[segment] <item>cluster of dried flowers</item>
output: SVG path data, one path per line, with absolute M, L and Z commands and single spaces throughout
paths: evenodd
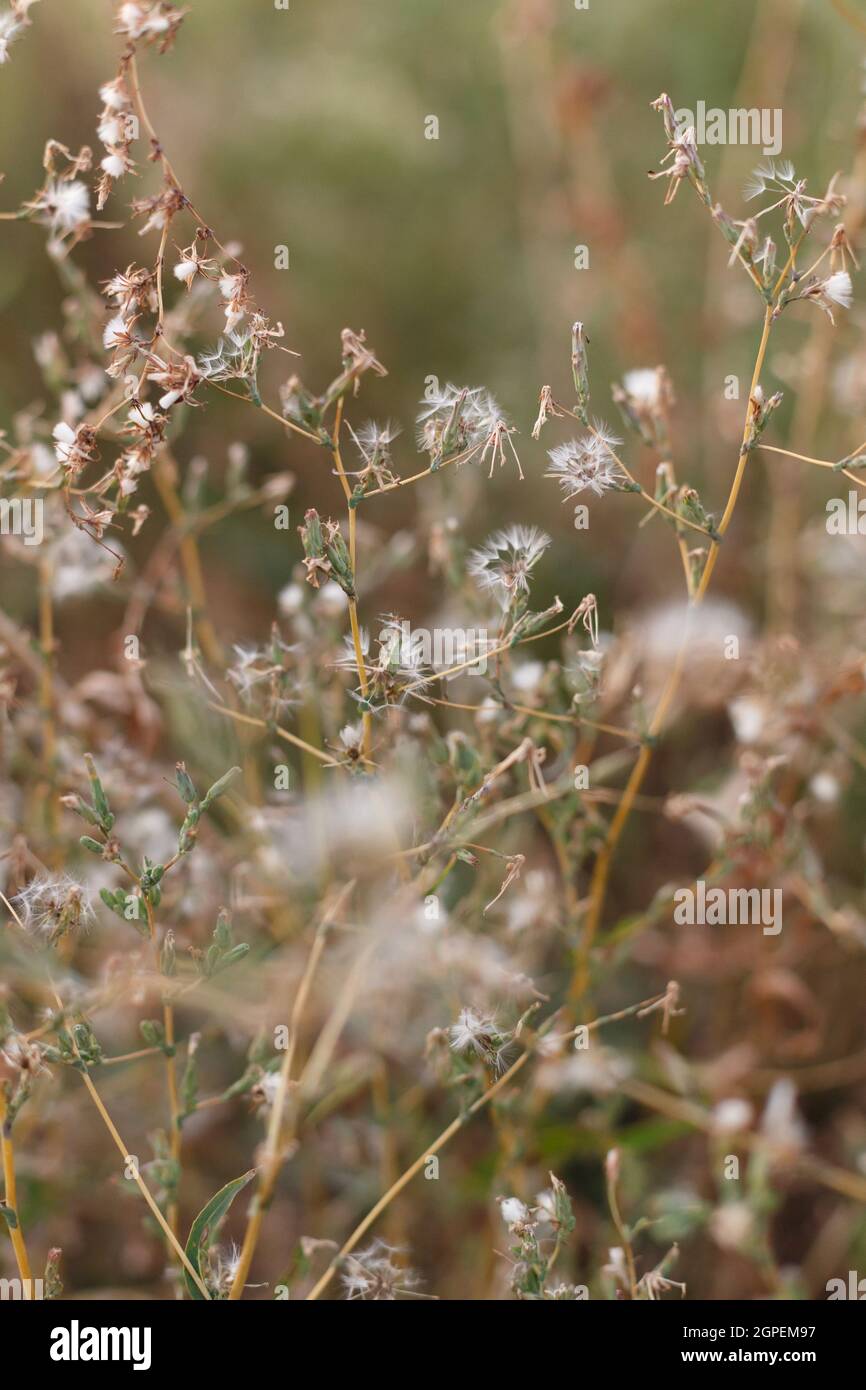
M 37 1255 L 8 1176 L 27 1161 L 27 1115 L 71 1096 L 110 1145 L 108 1106 L 150 1138 L 152 1157 L 140 1162 L 121 1144 L 118 1173 L 147 1201 L 164 1274 L 192 1299 L 239 1299 L 265 1264 L 275 1288 L 315 1299 L 331 1286 L 353 1300 L 432 1296 L 395 1243 L 368 1234 L 367 1208 L 387 1222 L 415 1176 L 438 1177 L 439 1152 L 483 1110 L 493 1111 L 513 1190 L 534 1191 L 545 1165 L 532 1143 L 539 1108 L 569 1106 L 595 1141 L 608 1192 L 601 1214 L 581 1193 L 578 1216 L 559 1177 L 529 1205 L 515 1195 L 500 1199 L 512 1245 L 494 1282 L 502 1294 L 531 1299 L 684 1297 L 687 1285 L 669 1278 L 677 1243 L 657 1259 L 650 1239 L 707 1239 L 750 1262 L 756 1289 L 798 1293 L 774 1260 L 770 1224 L 778 1183 L 807 1182 L 850 1195 L 859 1182 L 842 1152 L 816 1162 L 790 1080 L 771 1077 L 761 1106 L 752 1103 L 755 1047 L 731 1048 L 711 1066 L 674 1049 L 688 991 L 669 980 L 661 931 L 673 892 L 662 888 L 644 913 L 603 934 L 602 915 L 614 852 L 672 711 L 700 697 L 730 622 L 706 595 L 747 467 L 783 398 L 760 384 L 770 330 L 799 303 L 834 314 L 852 305 L 851 249 L 835 184 L 815 198 L 787 162 L 762 166 L 746 192 L 767 205 L 740 221 L 713 203 L 693 132 L 679 130 L 667 95 L 653 103 L 665 122 L 667 201 L 691 184 L 753 287 L 764 327 L 728 499 L 720 518 L 675 468 L 671 448 L 672 381 L 664 367 L 628 369 L 611 394 L 624 428 L 656 461 L 649 489 L 608 424 L 590 416 L 590 355 L 584 325 L 571 329 L 572 403 L 543 387 L 534 440 L 550 421 L 574 421 L 574 436 L 550 447 L 548 474 L 568 501 L 624 492 L 668 526 L 685 596 L 635 648 L 591 596 L 533 608 L 532 586 L 556 553 L 550 535 L 522 520 L 470 549 L 448 511 L 427 514 L 427 564 L 445 596 L 433 622 L 452 633 L 454 612 L 495 632 L 482 651 L 458 643 L 444 671 L 404 642 L 401 614 L 377 615 L 374 590 L 408 562 L 404 537 L 369 546 L 376 496 L 410 486 L 432 496 L 443 473 L 470 494 L 508 462 L 524 477 L 512 422 L 486 388 L 435 384 L 416 414 L 420 471 L 400 473 L 397 425 L 349 419 L 357 395 L 387 373 L 361 331 L 343 330 L 335 378 L 318 391 L 291 373 L 267 405 L 265 360 L 289 351 L 282 323 L 258 306 L 239 247 L 220 241 L 175 173 L 144 103 L 138 65 L 146 49 L 170 50 L 187 9 L 143 0 L 115 6 L 120 63 L 99 90 L 98 154 L 48 141 L 42 186 L 12 216 L 47 228 L 47 252 L 76 308 L 66 336 L 45 335 L 36 346 L 51 406 L 20 414 L 0 442 L 3 495 L 42 502 L 47 532 L 37 554 L 7 537 L 17 562 L 35 564 L 39 623 L 34 643 L 9 617 L 1 620 L 8 790 L 3 823 L 25 827 L 2 847 L 2 1101 L 6 1199 L 0 1210 L 22 1278 Z M 863 659 L 817 661 L 805 675 L 783 652 L 755 652 L 756 681 L 725 692 L 741 755 L 717 799 L 678 788 L 662 811 L 711 846 L 715 883 L 779 884 L 848 951 L 864 950 L 866 921 L 822 888 L 813 806 L 839 797 L 827 734 L 803 738 L 803 701 L 828 710 L 865 689 Z M 217 393 L 230 396 L 324 456 L 344 518 L 307 509 L 269 632 L 226 653 L 208 604 L 197 540 L 208 528 L 257 506 L 285 530 L 293 478 L 281 471 L 254 485 L 243 445 L 232 446 L 221 498 L 207 502 L 201 465 L 178 458 L 185 425 Z M 666 1191 L 652 1218 L 623 1219 L 629 1158 L 603 1141 L 624 1104 L 652 1109 L 702 1135 L 712 1159 L 704 1191 Z M 68 685 L 56 652 L 55 611 L 113 583 L 125 598 L 122 656 Z M 253 1168 L 204 1193 L 191 1154 L 229 1111 L 253 1130 Z M 94 291 L 73 257 L 82 240 L 111 234 L 133 185 L 132 214 L 143 251 Z M 598 1019 L 593 1001 L 632 945 L 656 978 L 651 996 Z M 764 1001 L 789 1011 L 808 1034 L 818 1006 L 789 965 L 760 975 Z M 150 655 L 148 617 L 159 606 L 178 631 L 174 667 Z M 212 1243 L 233 1199 L 252 1185 L 238 1246 Z M 27 23 L 32 0 L 17 0 L 0 20 L 0 64 Z M 576 1222 L 604 1261 L 563 1274 Z M 616 1036 L 627 1019 L 655 1049 L 646 1074 Z M 130 575 L 132 539 L 157 532 L 142 573 Z M 720 1167 L 732 1148 L 742 1155 L 743 1181 L 726 1185 Z M 861 484 L 859 450 L 828 466 Z M 47 1258 L 48 1288 L 59 1292 L 58 1251 Z M 450 1117 L 434 1139 L 426 1115 L 444 1109 Z M 783 256 L 764 227 L 772 214 L 781 225 Z M 184 753 L 168 783 L 173 728 Z M 152 1081 L 111 1085 L 135 1067 Z M 161 1110 L 139 1121 L 136 1096 Z M 176 564 L 184 601 L 169 601 Z M 824 247 L 801 268 L 810 237 Z M 278 1195 L 288 1165 L 293 1197 Z

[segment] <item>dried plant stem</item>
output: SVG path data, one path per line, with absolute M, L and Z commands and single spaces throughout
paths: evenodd
M 850 24 L 861 33 L 866 34 L 866 20 L 858 14 L 848 5 L 847 0 L 831 0 L 831 2 L 838 13 Z
M 678 537 L 677 540 L 678 549 L 681 559 L 687 591 L 687 595 L 690 601 L 693 596 L 693 580 L 687 544 L 682 537 Z
M 763 444 L 758 446 L 763 452 L 772 452 L 820 467 L 837 471 L 855 483 L 862 488 L 866 487 L 866 481 L 850 470 L 846 469 L 837 469 L 836 463 L 832 460 L 825 460 L 797 453 L 788 449 Z M 856 454 L 863 445 L 853 452 Z
M 477 665 L 479 658 L 475 655 L 442 671 L 437 671 L 433 676 L 423 677 L 403 687 L 401 691 L 402 695 L 410 694 L 430 684 Z M 514 645 L 523 645 L 549 637 L 569 627 L 572 622 L 570 618 L 555 626 L 519 639 L 516 643 L 508 639 L 490 649 L 485 653 L 486 657 L 496 656 L 508 650 Z
M 159 140 L 144 101 L 139 79 L 136 56 L 132 54 L 127 70 L 133 102 L 152 143 L 154 155 L 159 158 L 165 179 L 180 191 L 182 186 Z M 216 382 L 208 381 L 207 385 L 234 399 L 245 401 L 277 420 L 284 427 L 320 444 L 320 439 L 266 406 L 261 400 L 230 391 Z M 169 343 L 163 331 L 163 296 L 162 283 L 164 254 L 169 228 L 167 224 L 163 231 L 157 263 L 157 272 L 159 307 L 159 327 L 167 347 L 179 357 L 184 356 Z M 187 207 L 203 226 L 207 224 L 192 202 L 184 196 Z M 208 231 L 214 243 L 226 254 L 225 249 L 209 228 Z
M 206 384 L 232 399 L 250 404 L 278 422 L 285 428 L 294 432 L 320 446 L 322 442 L 315 434 L 302 428 L 286 417 L 279 414 L 259 400 L 229 390 L 217 382 L 208 380 Z
M 744 427 L 741 447 L 737 467 L 726 505 L 718 529 L 719 536 L 725 536 L 736 506 L 750 453 L 746 446 L 748 437 L 748 414 L 753 396 L 760 379 L 773 320 L 773 311 L 770 305 L 765 310 L 763 326 L 747 401 L 747 421 Z M 719 553 L 719 543 L 713 540 L 695 595 L 695 606 L 701 603 L 708 589 Z M 796 252 L 792 248 L 791 263 Z
M 273 726 L 265 720 L 249 716 L 213 701 L 207 701 L 208 707 L 239 722 L 271 731 L 284 740 L 297 747 L 326 765 L 331 766 L 340 766 L 340 760 L 331 756 L 290 732 L 279 726 Z
M 571 714 L 559 714 L 515 703 L 509 700 L 503 708 L 510 710 L 544 721 L 565 723 L 574 726 L 588 728 L 622 738 L 628 741 L 636 741 L 640 738 L 636 731 L 588 719 L 578 712 Z M 479 711 L 486 707 L 481 704 L 466 704 L 431 696 L 417 697 L 435 705 L 467 711 Z
M 164 271 L 165 253 L 170 227 L 170 219 L 167 218 L 162 230 L 156 263 L 158 314 L 156 326 L 154 333 L 154 340 L 161 335 L 168 346 L 171 346 L 165 337 L 163 331 L 165 317 L 164 298 Z
M 100 1064 L 104 1066 L 116 1065 L 133 1061 L 138 1060 L 144 1057 L 157 1055 L 161 1053 L 161 1049 L 154 1047 L 140 1049 L 132 1052 L 111 1057 L 104 1057 L 100 1059 Z
M 679 528 L 686 527 L 696 531 L 706 537 L 711 536 L 707 529 L 676 512 L 659 501 L 645 490 L 606 439 L 594 426 L 588 425 L 588 432 L 599 441 L 645 502 L 655 509 L 675 520 Z M 579 420 L 572 411 L 566 409 L 565 413 Z
M 635 1300 L 637 1294 L 637 1281 L 634 1255 L 628 1230 L 622 1220 L 616 1187 L 616 1178 L 609 1173 L 607 1179 L 607 1199 L 612 1218 L 625 1256 L 629 1281 L 630 1297 Z
M 432 464 L 426 468 L 416 473 L 379 486 L 364 493 L 364 501 L 371 497 L 396 490 L 419 481 L 434 474 L 451 465 L 459 465 L 480 453 L 481 446 L 475 445 L 458 454 Z
M 176 489 L 173 476 L 174 463 L 167 451 L 163 450 L 154 462 L 154 480 L 166 511 L 179 536 L 178 546 L 196 634 L 206 659 L 212 666 L 219 667 L 225 662 L 223 652 L 207 610 L 207 601 L 200 556 L 196 539 L 188 525 L 186 513 Z
M 711 1114 L 698 1105 L 671 1094 L 654 1085 L 635 1078 L 623 1080 L 620 1088 L 622 1092 L 647 1108 L 706 1133 L 713 1131 L 713 1119 Z M 843 1169 L 807 1154 L 798 1154 L 793 1160 L 795 1166 L 822 1186 L 860 1204 L 866 1202 L 866 1177 Z M 736 1142 L 749 1150 L 765 1148 L 772 1153 L 772 1142 L 760 1133 L 746 1131 L 736 1135 Z
M 596 859 L 590 883 L 589 902 L 569 993 L 570 1000 L 578 1000 L 583 996 L 588 983 L 590 954 L 601 920 L 612 858 L 651 761 L 652 746 L 645 742 L 628 780 L 621 800 Z M 706 595 L 719 551 L 719 542 L 713 539 L 699 582 L 689 608 L 678 653 L 649 726 L 650 739 L 655 740 L 662 730 L 670 707 L 679 687 L 695 613 Z M 749 455 L 747 445 L 751 400 L 762 372 L 772 321 L 773 309 L 769 304 L 766 309 L 747 402 L 747 411 L 736 471 L 718 530 L 720 538 L 725 535 L 736 507 Z
M 4 1204 L 14 1221 L 14 1225 L 7 1223 L 20 1277 L 23 1282 L 23 1296 L 28 1300 L 32 1298 L 32 1289 L 29 1282 L 32 1278 L 30 1263 L 18 1212 L 13 1140 L 10 1126 L 7 1121 L 7 1104 L 5 1095 L 0 1088 L 0 1146 L 2 1146 L 2 1159 L 4 1182 Z
M 46 822 L 50 836 L 56 835 L 58 823 L 57 801 L 54 794 L 56 763 L 56 743 L 54 675 L 55 655 L 54 621 L 52 592 L 53 566 L 50 556 L 40 559 L 38 575 L 39 609 L 39 641 L 41 657 L 40 690 L 40 704 L 42 731 L 42 761 L 46 783 L 45 802 Z
M 163 1004 L 163 1021 L 166 1044 L 165 1064 L 170 1113 L 170 1152 L 172 1160 L 179 1165 L 181 1158 L 180 1106 L 178 1093 L 176 1060 L 174 1054 L 175 1043 L 174 1012 L 172 1004 L 166 1000 Z M 177 1233 L 179 1228 L 179 1203 L 176 1195 L 168 1206 L 167 1216 L 169 1225 L 173 1232 Z
M 210 1295 L 202 1279 L 193 1266 L 168 1223 L 159 1206 L 140 1174 L 137 1162 L 132 1164 L 131 1175 L 160 1227 L 182 1263 L 206 1300 L 210 1300 Z M 74 1038 L 72 1044 L 79 1061 L 82 1079 L 98 1112 L 123 1159 L 125 1166 L 130 1154 L 110 1116 L 89 1074 L 86 1064 L 81 1059 Z M 62 1001 L 55 989 L 54 996 L 58 1010 L 63 1011 Z
M 177 1085 L 176 1062 L 174 1055 L 175 1038 L 173 1005 L 168 998 L 163 998 L 163 1022 L 166 1047 L 164 1055 L 170 1119 L 169 1126 L 170 1159 L 179 1167 L 181 1154 L 180 1108 Z M 153 908 L 149 899 L 143 895 L 146 909 L 155 969 L 158 975 L 160 971 L 159 952 Z M 178 1230 L 179 1209 L 176 1196 L 168 1206 L 167 1216 L 169 1229 L 176 1235 Z
M 231 1301 L 240 1300 L 246 1284 L 266 1211 L 270 1203 L 279 1173 L 284 1160 L 285 1148 L 283 1121 L 300 1027 L 314 977 L 326 943 L 327 933 L 355 886 L 354 880 L 343 887 L 321 917 L 315 933 L 309 957 L 293 1003 L 286 1050 L 280 1072 L 279 1087 L 272 1105 L 258 1187 L 251 1202 L 247 1227 L 235 1275 L 229 1295 Z
M 368 689 L 366 669 L 364 661 L 362 642 L 357 612 L 357 604 L 355 599 L 349 599 L 349 605 L 350 625 L 362 696 L 366 701 L 368 694 Z M 369 760 L 372 755 L 372 732 L 371 717 L 368 711 L 364 711 L 362 718 L 364 756 Z
M 348 506 L 349 553 L 354 584 L 357 588 L 356 530 L 357 519 L 356 509 L 351 506 L 351 492 L 341 454 L 339 439 L 342 420 L 343 400 L 342 395 L 337 402 L 334 426 L 334 438 L 333 459 Z M 357 612 L 357 599 L 349 596 L 348 601 L 352 638 L 362 697 L 367 701 L 368 691 L 368 682 Z M 365 710 L 362 719 L 364 756 L 369 759 L 372 755 L 372 723 L 370 713 Z
M 770 623 L 777 630 L 792 627 L 799 600 L 798 547 L 790 542 L 799 532 L 801 481 L 799 469 L 792 478 L 782 476 L 780 471 L 770 469 L 769 476 L 771 495 L 770 518 L 768 530 L 767 604 Z M 815 323 L 803 356 L 803 387 L 796 400 L 789 438 L 808 448 L 815 438 L 825 392 L 833 339 L 833 327 L 823 314 Z
M 792 69 L 797 58 L 805 0 L 756 0 L 742 63 L 731 103 L 732 109 L 749 105 L 752 91 L 760 84 L 765 105 L 771 107 L 784 106 Z M 725 255 L 707 257 L 707 273 L 702 316 L 705 330 L 714 335 L 718 327 L 726 322 L 726 298 L 729 292 L 728 259 Z M 716 183 L 716 199 L 726 208 L 739 194 L 740 170 L 740 148 L 733 142 L 719 147 L 719 165 Z M 704 449 L 709 453 L 717 443 L 716 424 L 712 411 L 704 411 Z M 718 365 L 715 353 L 710 352 L 705 359 L 705 391 L 714 390 Z M 753 268 L 739 254 L 738 259 L 760 291 L 761 286 Z M 708 221 L 708 235 L 716 241 L 716 228 Z
M 210 1295 L 202 1279 L 193 1266 L 146 1184 L 139 1174 L 137 1164 L 132 1165 L 132 1176 L 147 1204 L 177 1256 L 205 1298 L 210 1300 Z M 129 1157 L 129 1153 L 86 1069 L 82 1073 L 82 1078 L 95 1105 L 118 1150 L 125 1161 Z
M 130 58 L 127 71 L 131 94 L 140 118 L 151 140 L 154 150 L 158 155 L 164 171 L 169 176 L 176 187 L 181 188 L 180 184 L 169 160 L 163 149 L 152 124 L 143 99 L 138 75 L 137 60 L 134 52 Z
M 318 1089 L 331 1061 L 343 1030 L 351 1014 L 351 1010 L 364 979 L 367 965 L 378 944 L 378 937 L 373 937 L 359 951 L 344 981 L 331 1010 L 310 1052 L 298 1082 L 299 1093 L 304 1096 L 314 1094 Z
M 349 1254 L 381 1214 L 425 1165 L 428 1159 L 436 1154 L 467 1122 L 511 1081 L 527 1062 L 531 1054 L 527 1051 L 522 1054 L 503 1075 L 470 1107 L 447 1126 L 438 1137 L 403 1173 L 374 1206 L 350 1236 L 307 1297 L 308 1300 L 316 1300 L 328 1285 L 336 1272 L 339 1261 Z

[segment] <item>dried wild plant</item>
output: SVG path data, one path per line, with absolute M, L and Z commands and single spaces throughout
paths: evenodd
M 755 642 L 749 678 L 721 671 L 728 611 L 710 592 L 759 457 L 776 455 L 863 489 L 866 442 L 833 459 L 768 442 L 787 407 L 769 379 L 767 351 L 792 319 L 835 327 L 852 307 L 857 233 L 839 176 L 815 192 L 786 159 L 761 164 L 735 212 L 714 201 L 711 166 L 665 93 L 652 102 L 667 149 L 654 172 L 674 220 L 694 193 L 752 297 L 757 347 L 730 469 L 705 482 L 676 444 L 677 393 L 669 370 L 621 361 L 616 429 L 601 416 L 587 324 L 562 331 L 562 381 L 542 387 L 535 426 L 502 409 L 487 387 L 428 380 L 411 430 L 366 416 L 388 372 L 362 330 L 344 328 L 327 384 L 302 378 L 290 329 L 260 303 L 234 227 L 214 229 L 150 113 L 143 76 L 199 19 L 184 6 L 141 0 L 113 5 L 117 64 L 100 86 L 93 149 L 48 139 L 38 188 L 0 218 L 32 224 L 64 295 L 65 328 L 36 342 L 45 398 L 3 423 L 0 476 L 5 503 L 38 503 L 41 535 L 4 534 L 6 560 L 34 596 L 35 627 L 0 613 L 2 736 L 0 1106 L 9 1271 L 59 1297 L 63 1270 L 52 1222 L 80 1243 L 79 1175 L 62 1167 L 67 1142 L 111 1193 L 98 1284 L 141 1282 L 152 1297 L 412 1299 L 468 1293 L 458 1204 L 487 1206 L 482 1244 L 497 1254 L 470 1292 L 533 1300 L 684 1298 L 704 1276 L 700 1247 L 743 1261 L 749 1295 L 809 1297 L 808 1276 L 779 1255 L 772 1218 L 789 1190 L 842 1207 L 866 1200 L 866 1132 L 850 1117 L 815 1145 L 788 1064 L 800 1062 L 802 1090 L 863 1078 L 855 1058 L 815 1060 L 828 1012 L 807 978 L 813 931 L 838 962 L 863 959 L 863 896 L 845 895 L 822 868 L 822 808 L 839 803 L 839 758 L 865 759 L 848 715 L 866 685 L 857 631 L 808 655 L 781 641 Z M 749 1023 L 704 1043 L 702 975 L 750 973 L 753 957 L 669 936 L 676 884 L 657 884 L 627 916 L 615 879 L 632 869 L 624 834 L 638 810 L 699 847 L 709 890 L 784 889 L 792 944 L 749 979 Z M 592 504 L 663 531 L 672 605 L 635 635 L 591 592 L 571 597 L 574 553 L 541 526 L 543 489 L 575 509 L 575 547 Z M 250 613 L 248 636 L 230 635 L 202 549 L 209 534 L 255 516 L 284 533 L 292 565 L 264 623 Z M 296 447 L 314 500 L 292 519 L 293 472 L 254 469 L 247 445 L 233 437 L 221 477 L 185 443 L 210 407 L 242 434 L 254 413 L 273 430 L 273 458 Z M 654 767 L 692 715 L 718 702 L 734 729 L 723 786 L 709 789 L 705 763 L 687 784 Z M 117 616 L 90 671 L 68 661 L 66 614 L 98 600 Z M 478 518 L 481 484 L 520 500 L 510 521 L 470 540 L 455 520 L 463 486 Z M 425 644 L 396 604 L 410 565 L 423 573 L 434 640 Z M 51 8 L 16 0 L 0 17 L 0 66 Z M 647 1156 L 661 1134 L 690 1180 L 649 1182 Z M 392 493 L 418 508 L 414 542 L 379 519 Z M 764 1047 L 764 1020 L 785 1019 L 783 1057 Z M 116 263 L 100 284 L 89 278 L 92 249 Z

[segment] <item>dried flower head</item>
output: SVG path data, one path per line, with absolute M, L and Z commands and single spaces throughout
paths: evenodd
M 453 459 L 464 461 L 471 458 L 491 459 L 491 474 L 494 464 L 505 462 L 504 446 L 507 441 L 520 470 L 519 460 L 510 437 L 514 431 L 493 396 L 485 388 L 459 388 L 450 383 L 443 389 L 432 391 L 421 402 L 422 408 L 417 417 L 419 450 L 429 453 L 434 468 Z
M 13 902 L 25 930 L 51 946 L 68 933 L 86 929 L 95 917 L 85 888 L 66 873 L 54 876 L 38 875 L 14 897 Z
M 520 596 L 528 594 L 531 573 L 551 543 L 551 537 L 536 527 L 527 527 L 518 525 L 497 532 L 490 536 L 481 547 L 471 552 L 467 562 L 467 571 L 483 589 L 492 591 L 503 608 L 507 608 Z
M 840 270 L 802 290 L 797 297 L 814 302 L 826 313 L 831 323 L 835 323 L 833 312 L 834 307 L 850 308 L 853 301 L 853 288 L 850 274 L 844 270 Z
M 628 482 L 613 452 L 623 442 L 600 422 L 595 422 L 592 432 L 557 446 L 548 452 L 550 467 L 544 475 L 556 480 L 562 486 L 566 501 L 587 490 L 598 496 L 609 490 L 621 490 L 628 486 Z
M 401 1253 L 397 1248 L 389 1245 L 380 1239 L 375 1239 L 369 1246 L 346 1257 L 342 1279 L 345 1298 L 350 1301 L 394 1301 L 402 1294 L 411 1293 L 419 1281 L 414 1271 L 409 1268 L 399 1266 L 394 1257 Z
M 500 1070 L 503 1066 L 506 1050 L 511 1042 L 512 1034 L 501 1028 L 493 1014 L 482 1014 L 471 1008 L 462 1008 L 457 1021 L 449 1030 L 452 1050 L 459 1053 L 468 1053 L 479 1058 L 494 1070 Z

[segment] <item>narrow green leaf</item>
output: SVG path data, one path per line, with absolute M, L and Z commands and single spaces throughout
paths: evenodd
M 234 766 L 228 771 L 210 787 L 201 803 L 201 810 L 206 811 L 216 799 L 224 793 L 233 780 L 241 771 L 240 767 Z
M 219 1226 L 239 1191 L 249 1183 L 256 1174 L 254 1169 L 227 1184 L 212 1197 L 193 1222 L 185 1249 L 186 1254 L 192 1266 L 201 1277 L 201 1254 L 210 1248 Z M 184 1274 L 187 1290 L 191 1298 L 198 1301 L 205 1301 L 199 1289 L 191 1277 L 188 1270 L 184 1267 Z

